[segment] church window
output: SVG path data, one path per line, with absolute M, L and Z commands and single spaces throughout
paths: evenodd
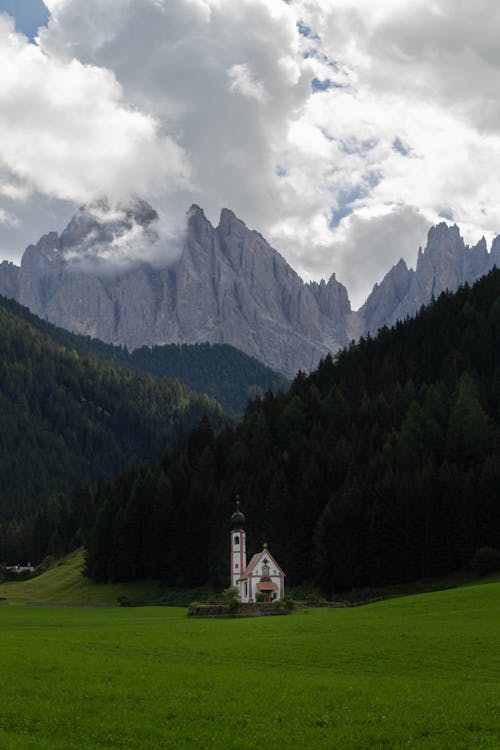
M 234 540 L 235 544 L 235 545 L 239 545 L 240 541 L 239 543 L 239 536 L 235 536 Z

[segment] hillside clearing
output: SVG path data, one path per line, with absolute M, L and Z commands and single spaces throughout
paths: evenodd
M 83 565 L 83 551 L 78 550 L 58 562 L 55 567 L 51 568 L 39 576 L 30 580 L 18 582 L 14 581 L 6 583 L 0 585 L 0 600 L 4 599 L 13 604 L 35 603 L 40 604 L 116 604 L 118 596 L 125 596 L 131 599 L 142 595 L 153 587 L 153 582 L 145 580 L 130 583 L 108 584 L 97 584 L 84 577 L 81 572 Z

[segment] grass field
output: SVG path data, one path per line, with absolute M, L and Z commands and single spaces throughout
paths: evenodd
M 287 617 L 216 620 L 187 618 L 182 608 L 101 608 L 0 606 L 0 749 L 5 750 L 94 750 L 105 748 L 128 748 L 132 750 L 228 748 L 236 750 L 307 748 L 369 750 L 400 748 L 465 750 L 500 747 L 500 584 L 494 583 L 387 601 L 358 609 L 304 611 Z

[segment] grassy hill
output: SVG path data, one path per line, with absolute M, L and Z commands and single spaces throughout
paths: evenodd
M 0 584 L 0 599 L 12 604 L 36 603 L 49 604 L 55 603 L 66 604 L 116 604 L 118 596 L 126 596 L 131 599 L 142 595 L 153 587 L 153 582 L 147 580 L 134 582 L 127 584 L 96 584 L 90 581 L 82 575 L 83 559 L 83 552 L 79 550 L 62 559 L 56 565 L 37 577 L 26 581 L 18 582 L 14 581 Z
M 308 611 L 287 617 L 221 621 L 187 618 L 184 609 L 166 608 L 116 609 L 0 606 L 0 716 L 0 745 L 3 750 L 61 750 L 75 746 L 78 750 L 176 748 L 219 748 L 251 750 L 263 744 L 270 750 L 297 748 L 357 750 L 461 750 L 497 748 L 500 725 L 500 583 L 494 583 L 388 601 L 357 609 Z

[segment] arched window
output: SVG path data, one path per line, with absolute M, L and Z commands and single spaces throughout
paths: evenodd
M 239 537 L 240 536 L 235 536 L 234 541 L 235 545 L 239 545 L 240 542 Z

